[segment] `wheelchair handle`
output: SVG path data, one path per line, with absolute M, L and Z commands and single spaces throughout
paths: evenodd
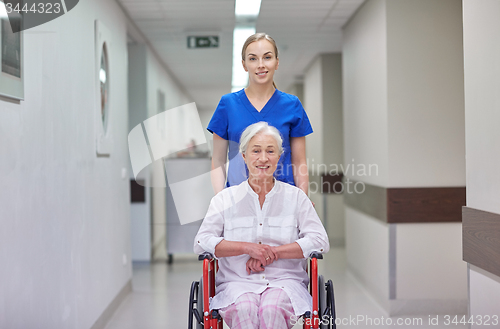
M 214 258 L 212 254 L 208 252 L 203 252 L 205 253 L 200 254 L 198 258 L 199 261 L 204 261 L 202 260 L 206 259 L 210 260 Z
M 322 259 L 323 259 L 323 255 L 320 253 L 315 251 L 311 253 L 309 257 L 311 258 Z

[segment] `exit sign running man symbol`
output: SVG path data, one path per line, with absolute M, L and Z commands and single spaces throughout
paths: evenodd
M 219 44 L 219 37 L 217 36 L 188 36 L 187 39 L 187 44 L 188 48 L 218 48 Z

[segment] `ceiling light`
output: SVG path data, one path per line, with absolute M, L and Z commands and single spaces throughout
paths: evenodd
M 241 51 L 244 43 L 249 36 L 253 35 L 256 31 L 255 27 L 257 19 L 259 15 L 261 4 L 261 0 L 235 0 L 235 14 L 236 22 L 233 34 L 233 47 L 232 84 L 232 92 L 237 91 L 247 86 L 248 82 L 248 75 L 243 68 L 242 63 Z
M 243 68 L 241 61 L 242 61 L 241 52 L 244 43 L 249 36 L 255 33 L 255 27 L 235 27 L 233 34 L 233 55 L 232 78 L 232 92 L 237 91 L 241 89 L 246 87 L 248 82 L 248 75 Z
M 8 18 L 8 16 L 5 5 L 4 3 L 0 1 L 0 19 L 3 18 Z
M 261 3 L 261 0 L 235 0 L 235 15 L 236 17 L 241 16 L 255 16 L 255 17 L 259 15 Z

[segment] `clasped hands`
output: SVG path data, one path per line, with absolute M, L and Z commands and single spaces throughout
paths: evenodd
M 277 248 L 268 245 L 252 243 L 248 248 L 247 253 L 250 257 L 246 264 L 246 268 L 248 275 L 252 272 L 259 272 L 264 271 L 264 267 L 270 264 L 279 259 Z

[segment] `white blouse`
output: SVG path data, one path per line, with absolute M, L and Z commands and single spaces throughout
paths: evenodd
M 263 272 L 247 274 L 246 263 L 250 256 L 246 255 L 219 258 L 219 270 L 216 276 L 216 295 L 210 302 L 211 309 L 221 309 L 234 303 L 239 296 L 248 292 L 261 293 L 268 287 L 278 287 L 284 289 L 291 300 L 295 315 L 299 316 L 312 309 L 312 299 L 307 288 L 309 280 L 306 270 L 306 259 L 314 250 L 325 254 L 329 249 L 329 241 L 324 227 L 306 194 L 297 187 L 275 180 L 275 185 L 267 195 L 261 210 L 258 196 L 246 181 L 239 185 L 226 188 L 213 197 L 206 216 L 195 238 L 194 251 L 199 254 L 208 251 L 215 257 L 215 246 L 224 239 L 228 241 L 240 241 L 266 244 L 272 246 L 277 246 L 297 242 L 303 251 L 304 259 L 280 259 L 265 267 Z

